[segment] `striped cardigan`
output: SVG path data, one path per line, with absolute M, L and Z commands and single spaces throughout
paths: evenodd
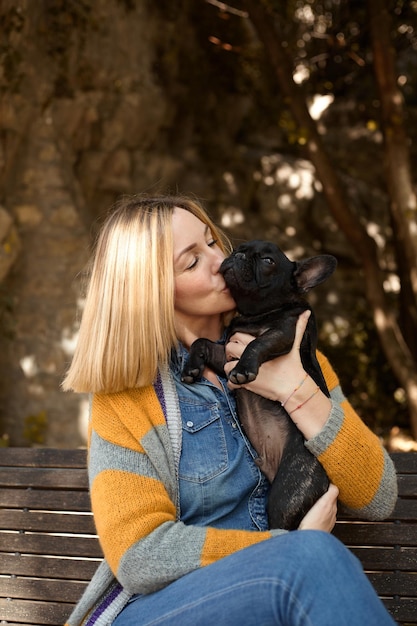
M 211 563 L 234 552 L 285 531 L 275 530 L 270 532 L 222 529 L 184 525 L 179 519 L 178 468 L 181 449 L 181 416 L 174 382 L 168 370 L 162 370 L 153 386 L 109 394 L 95 394 L 92 400 L 89 446 L 89 475 L 92 506 L 97 530 L 105 557 L 65 626 L 109 626 L 133 594 L 153 592 L 191 571 Z M 319 458 L 331 481 L 338 486 L 340 503 L 365 518 L 381 519 L 389 515 L 395 504 L 397 493 L 395 470 L 389 457 L 376 436 L 363 423 L 343 395 L 336 375 L 327 360 L 319 353 L 319 361 L 331 394 L 332 409 L 326 424 L 320 433 L 305 444 Z

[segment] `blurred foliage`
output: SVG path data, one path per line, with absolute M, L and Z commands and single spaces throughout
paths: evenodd
M 10 439 L 8 435 L 6 434 L 2 434 L 4 435 L 0 436 L 0 448 L 8 447 L 10 442 Z
M 48 422 L 47 418 L 46 411 L 41 411 L 37 414 L 27 416 L 24 421 L 24 436 L 29 444 L 44 444 L 47 428 Z
M 378 435 L 386 437 L 394 425 L 409 431 L 409 420 L 406 402 L 403 390 L 399 388 L 386 359 L 381 350 L 372 317 L 369 311 L 362 308 L 352 313 L 349 319 L 350 323 L 349 333 L 338 335 L 338 341 L 335 346 L 323 332 L 320 343 L 320 348 L 330 360 L 339 377 L 343 391 L 353 406 L 368 426 Z

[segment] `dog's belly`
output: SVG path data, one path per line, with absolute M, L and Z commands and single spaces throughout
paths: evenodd
M 240 422 L 245 433 L 258 455 L 257 464 L 271 483 L 275 477 L 289 436 L 290 425 L 288 416 L 278 403 L 266 399 L 245 389 L 238 389 L 236 393 L 237 410 Z

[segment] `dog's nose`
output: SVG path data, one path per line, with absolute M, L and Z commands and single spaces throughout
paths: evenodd
M 236 258 L 245 259 L 246 257 L 245 253 L 243 252 L 237 252 L 235 255 Z

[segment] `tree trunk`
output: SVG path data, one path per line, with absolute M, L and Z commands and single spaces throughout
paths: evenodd
M 385 168 L 387 185 L 390 199 L 390 208 L 395 239 L 398 269 L 401 280 L 401 314 L 403 333 L 415 357 L 417 353 L 417 236 L 416 229 L 417 205 L 412 183 L 408 141 L 404 123 L 405 114 L 403 97 L 397 82 L 394 53 L 391 43 L 391 19 L 384 0 L 368 0 L 368 6 L 375 76 L 381 103 L 382 127 L 385 145 Z
M 279 33 L 275 27 L 273 16 L 268 14 L 261 0 L 244 0 L 244 4 L 275 72 L 279 86 L 297 123 L 307 134 L 307 148 L 310 158 L 323 185 L 323 191 L 334 218 L 358 255 L 358 261 L 363 267 L 366 286 L 366 294 L 373 311 L 374 320 L 384 352 L 399 382 L 405 389 L 409 403 L 410 423 L 413 436 L 417 438 L 417 369 L 411 353 L 405 341 L 394 314 L 389 305 L 383 287 L 383 277 L 378 261 L 376 243 L 368 235 L 346 201 L 346 196 L 330 159 L 322 142 L 314 121 L 310 116 L 302 90 L 293 80 L 291 62 L 282 44 Z

